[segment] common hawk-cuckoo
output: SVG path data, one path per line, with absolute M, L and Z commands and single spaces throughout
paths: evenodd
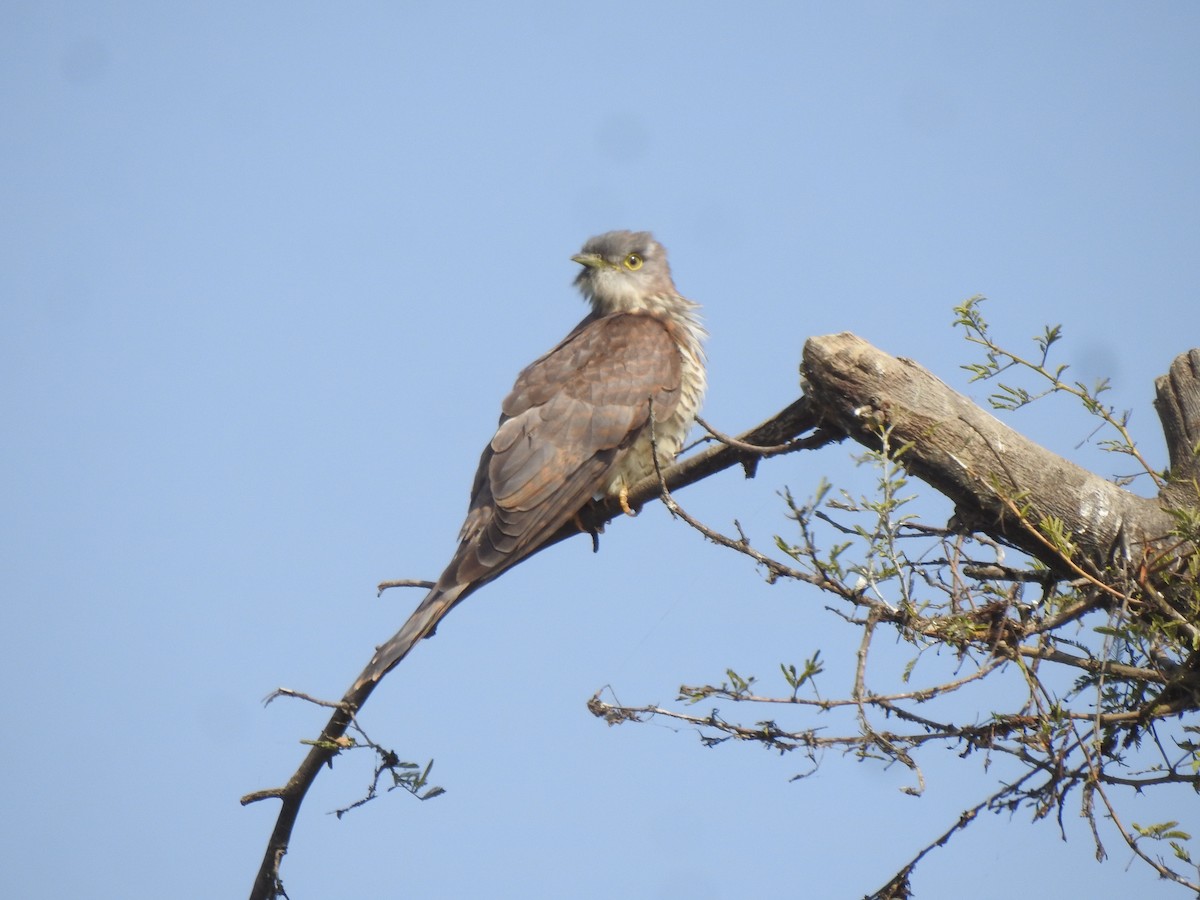
M 699 321 L 697 305 L 680 295 L 673 282 L 664 248 L 647 232 L 614 231 L 590 239 L 573 259 L 583 267 L 575 282 L 593 309 L 558 345 L 524 369 L 504 401 L 498 429 L 482 453 L 458 549 L 437 582 L 396 635 L 380 647 L 355 687 L 379 679 L 407 654 L 467 592 L 491 580 L 536 551 L 595 498 L 618 496 L 627 513 L 626 490 L 654 470 L 652 440 L 662 465 L 674 460 L 697 413 L 706 384 L 702 341 L 706 334 Z

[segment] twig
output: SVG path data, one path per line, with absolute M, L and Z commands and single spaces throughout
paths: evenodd
M 792 452 L 801 449 L 813 449 L 811 439 L 794 438 L 783 443 L 770 446 L 762 446 L 735 438 L 717 430 L 698 414 L 695 418 L 696 422 L 721 443 L 733 448 L 764 458 Z M 834 440 L 832 436 L 827 434 L 821 437 L 826 442 Z
M 890 900 L 894 898 L 908 896 L 908 883 L 914 870 L 924 857 L 935 849 L 945 846 L 955 834 L 969 826 L 981 811 L 995 803 L 1008 792 L 1017 788 L 1035 773 L 1029 772 L 1012 784 L 999 791 L 962 813 L 954 824 L 941 835 L 925 847 L 900 869 L 886 885 L 864 899 L 867 900 Z
M 265 697 L 263 701 L 264 707 L 280 697 L 299 699 L 312 704 L 333 709 L 346 709 L 341 701 L 329 701 L 298 691 L 282 687 L 275 690 Z
M 435 586 L 436 582 L 423 580 L 411 579 L 399 579 L 380 582 L 377 586 L 377 596 L 381 595 L 386 590 L 398 587 L 416 587 L 429 590 Z

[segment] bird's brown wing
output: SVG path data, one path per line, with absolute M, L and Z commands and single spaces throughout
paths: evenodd
M 602 489 L 613 466 L 646 427 L 651 399 L 657 420 L 666 419 L 678 402 L 681 374 L 681 355 L 665 324 L 652 317 L 633 313 L 604 317 L 588 316 L 563 342 L 524 370 L 504 402 L 499 428 L 482 455 L 457 553 L 439 580 L 396 635 L 380 646 L 354 687 L 377 680 L 398 663 L 463 597 L 534 552 Z
M 650 315 L 621 314 L 584 320 L 560 345 L 522 371 L 502 407 L 503 413 L 498 430 L 482 455 L 460 548 L 441 582 L 463 584 L 489 580 L 539 547 L 601 490 L 613 466 L 646 426 L 651 399 L 657 421 L 666 418 L 678 403 L 681 374 L 680 351 L 663 323 Z

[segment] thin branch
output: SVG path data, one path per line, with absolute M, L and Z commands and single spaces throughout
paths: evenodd
M 687 688 L 686 697 L 691 703 L 698 699 L 714 697 L 733 702 L 813 707 L 826 711 L 845 706 L 858 706 L 861 701 L 853 698 L 840 699 L 826 698 L 809 699 L 796 696 L 774 697 L 742 692 L 737 693 L 722 689 L 706 687 Z M 967 676 L 929 688 L 880 695 L 869 692 L 864 693 L 865 701 L 876 706 L 904 701 L 923 703 L 980 680 L 1007 661 L 1001 657 L 991 657 L 976 670 Z
M 265 707 L 280 697 L 299 699 L 312 704 L 333 709 L 350 710 L 340 701 L 332 701 L 321 699 L 299 691 L 281 687 L 275 690 L 265 697 L 263 701 Z
M 764 458 L 777 455 L 793 452 L 800 449 L 816 449 L 813 440 L 797 438 L 771 446 L 761 446 L 744 441 L 725 434 L 717 430 L 697 414 L 695 421 L 719 442 L 732 448 Z M 821 436 L 820 440 L 827 443 L 837 439 L 830 434 L 826 433 Z
M 909 896 L 908 884 L 914 870 L 924 857 L 937 848 L 944 847 L 956 833 L 963 830 L 971 824 L 982 810 L 989 808 L 1000 800 L 1004 795 L 1017 788 L 1033 775 L 1031 771 L 1013 784 L 1004 788 L 962 813 L 954 824 L 941 835 L 921 850 L 893 876 L 886 885 L 864 899 L 867 900 L 892 900 L 896 898 Z
M 415 587 L 430 590 L 435 586 L 436 582 L 432 581 L 413 579 L 400 579 L 380 582 L 377 586 L 377 596 L 382 594 L 386 590 L 399 587 Z

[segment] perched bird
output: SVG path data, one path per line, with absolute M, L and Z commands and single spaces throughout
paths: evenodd
M 504 401 L 498 429 L 482 453 L 458 549 L 436 583 L 397 634 L 379 648 L 355 686 L 379 680 L 467 594 L 529 556 L 595 499 L 619 497 L 623 510 L 631 512 L 625 499 L 629 487 L 655 470 L 652 441 L 664 466 L 678 453 L 698 411 L 706 385 L 702 339 L 707 335 L 698 320 L 698 305 L 680 295 L 673 282 L 664 248 L 647 232 L 614 231 L 590 239 L 572 260 L 583 267 L 575 282 L 593 309 L 558 345 L 524 369 Z

